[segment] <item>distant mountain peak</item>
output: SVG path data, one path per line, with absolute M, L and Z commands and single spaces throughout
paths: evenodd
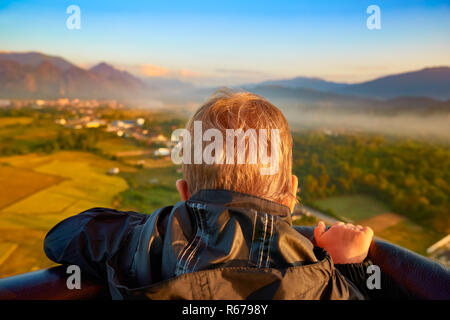
M 89 69 L 91 71 L 95 71 L 93 72 L 100 71 L 119 71 L 111 65 L 105 62 L 101 62 L 97 64 Z
M 96 74 L 105 76 L 109 77 L 113 76 L 118 77 L 123 77 L 132 78 L 136 80 L 140 81 L 139 79 L 135 77 L 131 74 L 129 72 L 118 69 L 112 65 L 102 61 L 88 70 Z

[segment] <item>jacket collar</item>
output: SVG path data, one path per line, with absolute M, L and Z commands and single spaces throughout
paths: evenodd
M 269 214 L 282 217 L 292 225 L 290 208 L 284 205 L 262 198 L 252 195 L 227 190 L 215 189 L 205 189 L 197 191 L 188 201 L 211 203 L 228 207 L 245 208 L 252 209 Z

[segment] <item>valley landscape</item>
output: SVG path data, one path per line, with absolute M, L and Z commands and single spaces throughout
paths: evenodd
M 218 87 L 203 87 L 174 79 L 160 78 L 141 78 L 107 63 L 99 63 L 91 68 L 82 68 L 63 58 L 37 52 L 2 52 L 0 60 L 0 278 L 53 266 L 45 256 L 42 247 L 45 234 L 61 220 L 93 207 L 109 207 L 151 214 L 157 208 L 175 203 L 179 200 L 174 182 L 182 176 L 179 168 L 173 164 L 168 154 L 174 145 L 170 134 L 177 128 L 182 128 L 189 117 Z M 290 122 L 294 140 L 294 173 L 299 177 L 301 202 L 294 215 L 294 224 L 316 225 L 319 218 L 312 213 L 317 211 L 333 219 L 372 226 L 377 236 L 446 264 L 450 261 L 450 250 L 445 245 L 432 253 L 427 249 L 450 233 L 450 67 L 434 67 L 384 77 L 358 84 L 346 84 L 305 77 L 249 83 L 235 86 L 264 96 L 281 108 Z

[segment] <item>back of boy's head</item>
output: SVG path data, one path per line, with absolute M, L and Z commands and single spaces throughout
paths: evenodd
M 218 189 L 229 190 L 257 196 L 281 203 L 287 199 L 294 197 L 292 193 L 292 138 L 287 120 L 278 108 L 264 98 L 248 92 L 237 92 L 226 89 L 217 92 L 204 104 L 199 108 L 189 121 L 186 128 L 193 138 L 194 134 L 194 121 L 201 121 L 203 132 L 212 128 L 217 129 L 222 133 L 223 137 L 227 137 L 226 129 L 242 129 L 244 133 L 249 129 L 255 129 L 259 139 L 261 135 L 259 129 L 267 129 L 267 143 L 268 155 L 273 155 L 273 151 L 278 152 L 277 172 L 273 174 L 261 174 L 261 168 L 268 166 L 258 159 L 256 163 L 247 162 L 240 165 L 237 160 L 232 163 L 224 159 L 221 163 L 206 164 L 182 163 L 182 170 L 190 192 L 193 194 L 199 190 L 206 189 Z M 234 155 L 236 160 L 239 153 L 244 153 L 246 160 L 250 159 L 249 154 L 252 150 L 249 146 L 249 139 L 245 139 L 245 150 L 239 149 L 236 139 L 234 145 Z M 272 140 L 274 136 L 272 128 L 279 131 L 279 141 L 276 145 L 276 150 L 272 150 Z M 203 141 L 203 151 L 209 142 Z M 190 154 L 194 155 L 194 149 L 192 145 Z M 226 150 L 221 155 L 225 158 Z M 225 150 L 226 144 L 224 140 L 223 145 Z

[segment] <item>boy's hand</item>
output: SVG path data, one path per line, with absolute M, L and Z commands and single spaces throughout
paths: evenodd
M 314 232 L 314 237 L 317 245 L 329 252 L 335 264 L 341 264 L 360 263 L 366 258 L 373 236 L 373 230 L 369 227 L 363 227 L 358 225 L 346 224 L 342 222 L 336 222 L 327 232 L 324 222 L 320 221 Z

